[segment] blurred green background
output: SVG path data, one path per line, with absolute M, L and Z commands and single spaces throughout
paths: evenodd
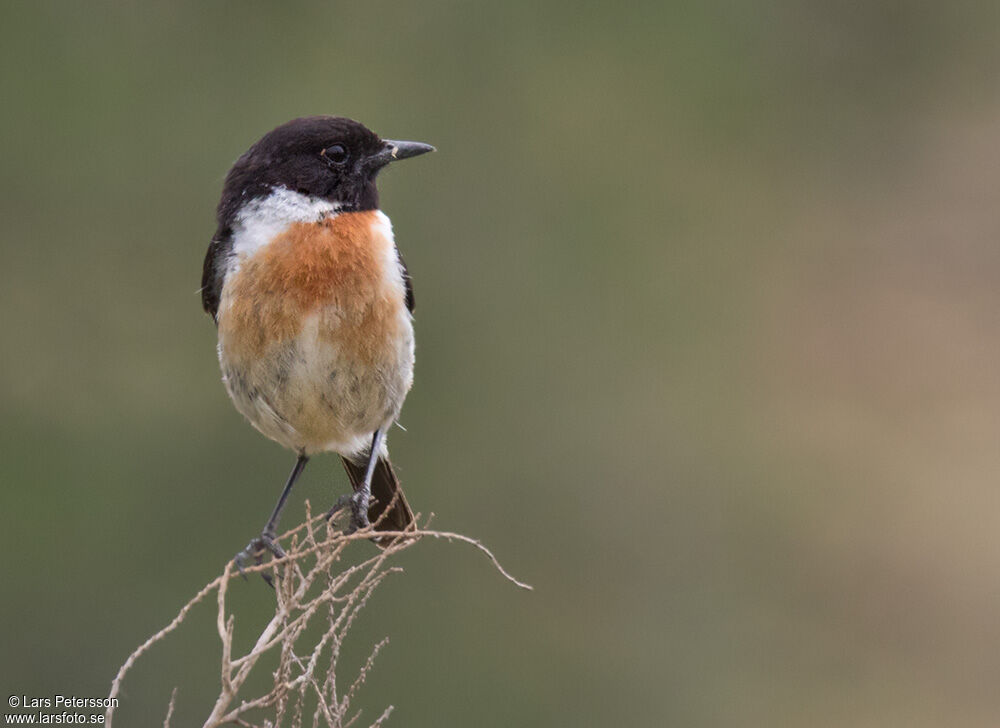
M 391 447 L 412 503 L 442 528 L 481 537 L 535 593 L 515 590 L 468 547 L 426 542 L 403 556 L 406 573 L 386 583 L 353 632 L 358 655 L 383 636 L 391 637 L 364 691 L 365 720 L 395 704 L 390 726 L 995 726 L 1000 709 L 1000 376 L 1000 218 L 996 213 L 1000 174 L 1000 5 L 980 1 L 764 2 L 386 3 L 5 2 L 0 9 L 0 472 L 4 551 L 0 569 L 0 690 L 7 694 L 103 696 L 123 658 L 164 623 L 261 527 L 293 459 L 242 422 L 219 384 L 213 323 L 201 312 L 197 286 L 224 172 L 259 135 L 293 116 L 328 112 L 355 117 L 385 136 L 433 142 L 440 152 L 384 174 L 381 197 L 416 283 L 418 376 Z M 180 685 L 175 725 L 200 725 L 219 686 L 213 607 L 206 607 L 129 675 L 118 726 L 160 725 L 172 687 Z M 285 523 L 301 516 L 305 497 L 321 508 L 348 486 L 333 456 L 310 464 Z M 261 624 L 271 596 L 258 580 L 234 586 L 239 631 Z

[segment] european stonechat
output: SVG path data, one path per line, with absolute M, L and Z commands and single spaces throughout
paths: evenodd
M 217 324 L 219 360 L 226 389 L 237 409 L 264 435 L 297 453 L 296 463 L 262 532 L 235 558 L 239 567 L 268 550 L 278 558 L 284 554 L 276 539 L 279 518 L 291 489 L 311 455 L 328 451 L 339 454 L 355 492 L 339 499 L 329 514 L 349 506 L 351 531 L 374 525 L 375 531 L 400 531 L 410 526 L 414 518 L 388 458 L 386 432 L 398 417 L 414 376 L 413 292 L 410 277 L 394 241 L 390 220 L 380 209 L 375 177 L 389 163 L 434 151 L 432 146 L 416 142 L 384 140 L 361 124 L 343 117 L 317 116 L 292 120 L 266 134 L 235 162 L 226 177 L 217 211 L 218 226 L 204 261 L 201 293 L 204 307 Z

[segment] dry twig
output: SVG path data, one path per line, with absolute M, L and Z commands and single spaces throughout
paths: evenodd
M 350 715 L 350 705 L 387 640 L 377 643 L 359 673 L 342 694 L 339 690 L 336 669 L 344 638 L 376 588 L 388 575 L 401 570 L 389 564 L 395 555 L 428 537 L 468 543 L 482 551 L 502 575 L 520 588 L 532 589 L 507 573 L 483 543 L 461 534 L 432 530 L 426 526 L 403 532 L 379 532 L 384 549 L 359 563 L 342 569 L 337 565 L 349 544 L 371 538 L 368 530 L 346 535 L 324 523 L 323 516 L 311 517 L 307 504 L 307 520 L 280 537 L 288 552 L 284 557 L 245 570 L 250 574 L 272 569 L 276 579 L 275 612 L 246 654 L 233 656 L 234 614 L 227 611 L 226 598 L 230 580 L 237 577 L 230 561 L 221 575 L 201 589 L 162 630 L 150 637 L 127 658 L 112 682 L 109 698 L 119 698 L 124 677 L 140 657 L 178 628 L 195 605 L 216 593 L 216 626 L 220 642 L 220 692 L 203 728 L 227 725 L 263 726 L 300 728 L 306 724 L 307 706 L 313 706 L 308 725 L 344 728 L 355 723 L 359 714 Z M 278 659 L 270 691 L 254 696 L 240 694 L 248 678 L 266 655 Z M 315 617 L 326 617 L 320 636 L 301 639 L 309 625 L 323 621 Z M 381 726 L 392 711 L 391 705 L 370 725 Z M 177 694 L 174 689 L 164 726 L 169 725 Z M 106 709 L 106 725 L 111 727 L 116 707 Z

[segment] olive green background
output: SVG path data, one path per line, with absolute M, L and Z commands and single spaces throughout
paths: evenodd
M 481 538 L 534 593 L 515 590 L 471 548 L 429 541 L 408 552 L 355 628 L 347 670 L 382 636 L 391 637 L 363 693 L 364 720 L 395 704 L 390 726 L 994 726 L 1000 713 L 1000 286 L 1000 86 L 1000 5 L 983 2 L 458 2 L 3 3 L 0 7 L 0 505 L 0 690 L 3 694 L 103 696 L 124 656 L 164 623 L 262 526 L 293 458 L 252 430 L 231 407 L 218 378 L 212 322 L 201 312 L 197 286 L 224 172 L 259 135 L 295 115 L 348 114 L 386 136 L 433 142 L 439 153 L 393 167 L 381 179 L 382 200 L 416 283 L 417 380 L 390 444 L 412 503 L 441 527 Z M 172 687 L 179 685 L 176 725 L 200 725 L 219 683 L 212 606 L 138 664 L 127 682 L 118 726 L 160 725 Z M 285 522 L 301 517 L 304 497 L 323 507 L 348 486 L 333 456 L 311 462 Z M 271 593 L 257 580 L 234 586 L 238 634 L 249 635 L 266 615 Z

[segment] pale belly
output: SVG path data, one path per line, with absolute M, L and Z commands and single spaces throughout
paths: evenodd
M 276 235 L 267 224 L 258 235 L 252 218 L 234 234 L 236 253 L 222 288 L 218 314 L 219 358 L 226 387 L 238 410 L 262 433 L 289 448 L 307 454 L 331 450 L 350 457 L 366 450 L 376 429 L 386 428 L 396 420 L 413 379 L 414 341 L 411 316 L 405 305 L 405 288 L 388 218 L 376 210 L 333 215 L 290 223 Z
M 410 316 L 403 307 L 384 326 L 366 326 L 363 331 L 352 331 L 332 307 L 306 315 L 296 336 L 265 347 L 254 356 L 243 355 L 240 346 L 229 346 L 224 317 L 220 319 L 219 357 L 225 385 L 237 409 L 264 435 L 293 450 L 309 454 L 327 451 L 356 456 L 368 447 L 374 430 L 388 428 L 397 418 L 413 379 L 414 339 Z M 359 335 L 366 337 L 362 349 L 355 344 Z

